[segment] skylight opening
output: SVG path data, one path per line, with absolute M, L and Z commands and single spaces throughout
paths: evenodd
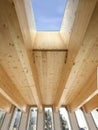
M 62 21 L 63 18 L 66 5 L 66 1 L 68 0 L 45 0 L 39 1 L 41 0 L 32 0 L 32 6 L 34 14 L 36 29 L 38 31 L 60 31 L 60 29 Z

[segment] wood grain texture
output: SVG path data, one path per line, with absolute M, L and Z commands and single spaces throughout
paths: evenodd
M 20 0 L 22 1 L 18 0 L 13 0 L 15 7 L 19 22 L 23 38 L 25 44 L 27 49 L 32 49 L 34 44 L 34 41 L 33 43 L 36 33 L 36 29 L 34 19 L 34 15 L 33 13 L 31 0 Z
M 31 90 L 32 94 L 37 105 L 40 109 L 42 109 L 41 106 L 42 108 L 41 100 L 41 96 L 40 92 L 39 83 L 37 76 L 37 71 L 35 66 L 32 61 L 33 61 L 32 51 L 34 44 L 34 39 L 36 34 L 35 27 L 33 12 L 32 8 L 32 4 L 30 0 L 29 1 L 25 0 L 20 1 L 14 0 L 13 0 L 15 5 L 16 12 L 18 17 L 19 23 L 21 30 L 25 46 L 26 47 L 22 46 L 24 45 L 16 44 L 16 49 L 20 60 L 23 67 L 23 68 L 25 67 L 26 68 L 28 72 L 27 72 L 24 70 L 28 83 L 29 87 L 30 86 L 29 90 Z M 20 8 L 21 5 L 21 10 Z M 21 51 L 22 53 L 19 52 Z
M 98 63 L 98 50 L 97 52 L 98 48 L 98 31 L 97 27 L 98 19 L 97 13 L 98 9 L 98 4 L 97 4 L 91 20 L 89 24 L 89 26 L 87 30 L 83 44 L 83 45 L 80 50 L 75 61 L 75 64 L 73 68 L 73 73 L 72 73 L 73 75 L 69 74 L 74 78 L 70 78 L 73 80 L 70 80 L 68 84 L 66 84 L 70 86 L 70 90 L 67 94 L 66 92 L 66 97 L 64 101 L 66 104 L 70 104 L 74 102 L 73 101 L 77 100 L 76 97 L 78 97 L 79 92 L 87 86 L 85 85 L 89 82 L 88 80 L 89 78 L 95 70 L 98 71 L 96 70 Z M 86 92 L 86 93 L 90 93 L 88 92 L 90 91 Z M 80 105 L 82 103 L 81 101 Z M 76 77 L 78 78 L 75 78 Z
M 97 79 L 97 70 L 95 70 L 91 75 L 87 81 L 85 85 L 84 83 L 84 87 L 83 85 L 82 87 L 76 96 L 69 105 L 70 111 L 72 111 L 72 112 L 81 107 L 87 102 L 93 98 L 98 92 Z
M 98 108 L 98 93 L 90 100 L 83 106 L 86 112 L 90 112 L 95 109 Z
M 67 3 L 66 3 L 64 15 L 61 26 L 60 31 L 61 36 L 65 43 L 68 45 L 72 30 L 75 18 L 77 14 L 76 15 L 77 11 L 79 0 L 67 0 Z
M 25 99 L 26 103 L 26 104 L 31 105 L 35 104 L 35 102 L 31 91 L 30 90 L 30 85 L 29 87 L 28 81 L 25 75 L 24 69 L 18 56 L 16 49 L 15 44 L 23 44 L 23 41 L 20 29 L 18 22 L 17 15 L 16 17 L 15 9 L 13 5 L 7 1 L 6 2 L 5 0 L 0 3 L 0 62 L 7 73 L 9 77 L 13 82 L 24 99 Z M 22 101 L 22 98 L 21 99 Z
M 55 94 L 56 94 L 58 85 L 60 81 L 60 78 L 62 74 L 61 75 L 62 68 L 65 63 L 66 53 L 66 51 L 61 52 L 55 51 L 33 51 L 34 61 L 36 65 L 38 72 L 40 86 L 41 88 L 40 87 L 42 98 L 42 103 L 46 105 L 52 105 L 54 104 Z
M 0 94 L 0 109 L 6 111 L 4 112 L 9 112 L 11 108 L 12 105 L 11 104 L 2 94 L 1 92 Z
M 4 98 L 5 96 L 7 100 L 8 99 L 12 104 L 16 106 L 20 109 L 22 109 L 22 106 L 25 106 L 26 104 L 25 100 L 23 98 L 19 92 L 15 85 L 11 80 L 7 74 L 4 70 L 2 66 L 0 64 L 0 91 L 4 96 Z
M 67 86 L 67 82 L 71 73 L 72 68 L 75 63 L 75 59 L 82 45 L 83 39 L 84 41 L 85 34 L 87 30 L 88 25 L 95 7 L 97 1 L 95 0 L 96 1 L 91 0 L 90 2 L 87 0 L 83 0 L 79 2 L 79 7 L 78 5 L 77 13 L 74 23 L 73 28 L 70 39 L 68 50 L 68 58 L 67 63 L 63 68 L 62 72 L 62 76 L 59 86 L 60 86 L 57 92 L 57 93 L 54 103 L 55 101 L 55 106 L 60 107 L 63 103 L 66 97 L 66 96 L 70 90 L 70 87 Z M 71 78 L 70 82 L 71 84 L 71 80 L 72 80 Z M 87 11 L 83 11 L 85 10 L 87 10 Z M 84 18 L 85 16 L 85 20 Z M 84 7 L 84 10 L 83 9 Z M 77 80 L 77 77 L 76 78 Z

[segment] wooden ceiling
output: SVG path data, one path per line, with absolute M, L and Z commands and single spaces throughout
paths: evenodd
M 43 105 L 52 105 L 57 112 L 62 105 L 66 105 L 70 111 L 74 111 L 78 108 L 83 107 L 88 112 L 98 107 L 98 71 L 97 67 L 98 63 L 98 4 L 97 0 L 68 0 L 67 3 L 64 16 L 62 23 L 61 28 L 59 32 L 37 32 L 34 21 L 34 16 L 30 0 L 0 0 L 0 108 L 6 111 L 10 111 L 12 105 L 17 107 L 23 111 L 26 111 L 27 107 L 32 105 L 36 105 L 41 112 Z

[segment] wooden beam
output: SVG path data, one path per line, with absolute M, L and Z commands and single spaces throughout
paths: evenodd
M 24 45 L 20 43 L 17 43 L 15 44 L 16 50 L 22 65 L 24 69 L 24 72 L 26 76 L 30 87 L 30 91 L 31 91 L 34 97 L 36 103 L 39 109 L 39 111 L 42 111 L 41 96 L 39 84 L 37 73 L 36 67 L 33 61 L 33 56 L 32 51 L 27 51 Z
M 19 22 L 20 26 L 24 41 L 26 42 L 24 42 L 25 44 L 27 49 L 32 49 L 33 47 L 34 41 L 33 43 L 36 34 L 36 30 L 35 26 L 34 17 L 32 6 L 31 0 L 20 0 L 22 1 L 18 0 L 13 0 L 15 7 Z
M 1 109 L 6 112 L 10 112 L 12 105 L 2 94 L 0 90 L 0 109 Z
M 68 80 L 71 70 L 73 67 L 74 61 L 78 53 L 84 39 L 85 34 L 90 20 L 94 10 L 97 0 L 90 0 L 92 1 L 86 0 L 87 1 L 83 0 L 82 0 L 81 2 L 80 0 L 78 7 L 75 20 L 74 22 L 73 29 L 71 35 L 68 49 L 69 51 L 68 50 L 68 55 L 67 64 L 65 65 L 64 66 L 62 70 L 61 82 L 60 82 L 56 96 L 54 103 L 55 103 L 56 110 L 60 109 L 59 108 L 62 104 L 65 99 L 66 95 L 67 94 L 68 94 L 68 92 L 70 88 L 67 88 L 66 84 Z M 65 95 L 64 91 L 66 91 L 66 93 Z M 85 16 L 85 20 L 84 18 Z
M 64 15 L 61 26 L 60 31 L 61 36 L 66 44 L 67 45 L 68 45 L 70 37 L 72 30 L 73 25 L 76 14 L 76 13 L 78 6 L 79 0 L 74 0 L 76 1 L 71 0 L 67 0 L 66 6 L 65 9 Z
M 98 70 L 95 70 L 93 73 L 93 75 L 92 73 L 85 85 L 83 86 L 78 94 L 69 105 L 70 111 L 72 112 L 81 107 L 91 99 L 98 93 L 98 88 L 97 79 L 97 75 L 98 71 L 97 73 Z
M 93 98 L 86 103 L 83 107 L 86 112 L 90 112 L 95 109 L 98 108 L 98 92 Z
M 24 107 L 25 109 L 26 105 L 26 104 L 23 98 L 20 94 L 16 87 L 7 74 L 4 70 L 2 66 L 0 64 L 0 93 L 2 93 L 2 94 L 7 100 L 20 109 L 23 110 Z
M 39 85 L 38 76 L 37 72 L 36 67 L 33 61 L 33 56 L 32 52 L 34 44 L 34 40 L 36 32 L 34 22 L 34 18 L 32 10 L 32 5 L 31 7 L 32 4 L 30 0 L 26 1 L 28 0 L 20 0 L 22 1 L 13 0 L 15 5 L 16 11 L 18 18 L 21 30 L 22 33 L 25 46 L 24 45 L 20 43 L 15 44 L 16 50 L 22 65 L 24 69 L 24 72 L 27 78 L 30 88 L 31 92 L 32 91 L 34 98 L 35 101 L 39 109 L 40 112 L 42 109 L 41 98 L 41 94 Z M 29 72 L 26 72 L 25 67 L 28 71 Z M 20 7 L 21 4 L 21 9 Z M 20 52 L 21 50 L 21 54 Z

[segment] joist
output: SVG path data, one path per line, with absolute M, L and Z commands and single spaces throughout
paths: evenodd
M 17 88 L 19 92 L 28 105 L 34 105 L 35 103 L 32 92 L 30 91 L 27 79 L 24 73 L 24 69 L 23 66 L 22 66 L 16 50 L 15 45 L 17 43 L 21 44 L 22 42 L 23 44 L 23 40 L 22 38 L 20 29 L 18 21 L 16 14 L 15 9 L 12 3 L 8 1 L 4 0 L 0 3 L 0 35 L 0 62 L 2 65 L 4 69 L 7 73 L 9 77 Z
M 12 105 L 2 94 L 0 91 L 0 109 L 5 111 L 6 112 L 10 112 Z
M 98 93 L 92 98 L 90 98 L 92 99 L 88 101 L 83 107 L 86 112 L 90 112 L 95 109 L 98 108 Z
M 65 99 L 67 93 L 71 89 L 67 87 L 66 84 L 72 69 L 74 64 L 75 59 L 82 45 L 83 39 L 84 41 L 85 34 L 87 30 L 88 24 L 89 26 L 89 22 L 91 19 L 91 17 L 95 8 L 95 7 L 97 0 L 92 1 L 94 0 L 89 1 L 87 0 L 82 0 L 84 1 L 79 1 L 78 7 L 75 19 L 73 26 L 73 27 L 69 43 L 68 51 L 68 55 L 67 64 L 63 66 L 61 79 L 58 89 L 54 103 L 57 111 L 60 106 L 61 106 Z M 64 91 L 66 91 L 66 95 L 65 92 Z M 86 10 L 88 11 L 83 11 Z M 84 10 L 82 9 L 84 8 Z M 85 20 L 84 18 L 85 16 Z
M 96 70 L 98 63 L 98 50 L 97 52 L 98 46 L 98 28 L 97 30 L 98 23 L 97 25 L 98 18 L 97 14 L 98 10 L 98 2 L 96 6 L 96 7 L 92 16 L 92 18 L 89 24 L 89 26 L 85 35 L 84 41 L 82 46 L 79 52 L 75 61 L 76 62 L 73 68 L 73 71 L 71 71 L 72 73 L 70 74 L 71 78 L 67 82 L 68 87 L 70 88 L 69 91 L 68 91 L 63 94 L 66 94 L 66 97 L 64 101 L 66 104 L 70 104 L 72 110 L 75 110 L 75 106 L 76 108 L 76 109 L 80 107 L 86 103 L 86 98 L 88 100 L 90 96 L 91 97 L 95 95 L 97 91 L 97 86 L 96 84 L 96 88 L 93 92 L 94 87 L 95 87 L 94 85 L 97 81 L 98 80 L 93 78 L 95 77 L 90 78 L 91 76 L 92 74 L 93 76 L 94 70 L 97 74 L 97 70 Z M 93 89 L 91 86 L 88 90 L 89 82 L 91 82 L 91 80 L 96 81 L 91 85 L 93 85 Z M 89 96 L 85 98 L 84 97 L 85 93 Z M 81 99 L 79 102 L 78 98 L 79 100 L 78 95 L 79 97 L 81 96 Z M 83 96 L 84 99 L 83 99 L 82 99 Z
M 34 41 L 36 33 L 34 22 L 34 18 L 32 10 L 32 6 L 30 5 L 32 5 L 30 0 L 29 1 L 23 0 L 21 1 L 13 0 L 18 18 L 22 34 L 25 46 L 18 44 L 16 45 L 16 49 L 21 62 L 22 66 L 24 66 L 23 64 L 24 62 L 25 66 L 29 72 L 29 73 L 25 71 L 24 71 L 26 76 L 32 92 L 34 97 L 34 99 L 40 111 L 42 109 L 41 98 L 40 89 L 39 85 L 38 76 L 35 64 L 33 62 L 33 57 L 32 53 Z M 19 53 L 19 48 L 22 52 L 23 53 Z M 20 7 L 21 4 L 21 9 Z M 22 56 L 23 54 L 23 58 Z
M 91 75 L 86 83 L 81 89 L 77 96 L 76 95 L 76 99 L 75 97 L 74 100 L 70 103 L 69 107 L 71 112 L 72 112 L 81 107 L 96 95 L 98 92 L 97 77 L 98 70 L 96 69 Z
M 33 49 L 34 41 L 36 34 L 36 30 L 34 18 L 34 14 L 33 13 L 31 0 L 20 0 L 22 1 L 18 0 L 17 2 L 17 0 L 13 0 L 15 7 L 19 22 L 20 26 L 24 41 L 26 42 L 24 42 L 25 44 L 27 49 Z
M 71 0 L 67 0 L 65 7 L 64 17 L 63 18 L 60 30 L 60 33 L 62 38 L 68 47 L 68 45 L 71 34 L 74 22 L 78 7 L 79 0 L 73 0 L 75 1 Z
M 26 108 L 26 104 L 25 101 L 19 92 L 16 87 L 7 74 L 1 65 L 0 66 L 0 93 L 2 93 L 2 94 L 9 102 L 17 107 L 23 111 L 23 107 L 24 108 L 24 112 Z

